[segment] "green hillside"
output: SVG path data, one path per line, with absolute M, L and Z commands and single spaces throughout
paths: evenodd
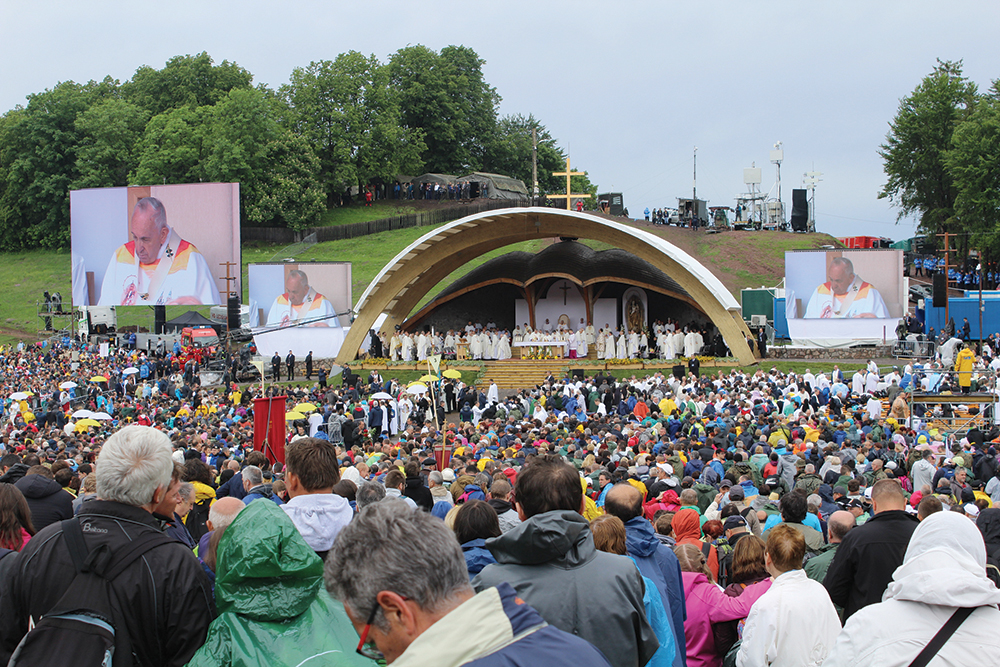
M 664 238 L 706 264 L 737 297 L 743 287 L 775 286 L 783 276 L 785 250 L 817 248 L 823 245 L 836 245 L 836 240 L 826 234 L 799 234 L 768 232 L 732 232 L 713 234 L 672 227 L 660 227 L 637 222 L 633 223 Z M 36 341 L 43 322 L 36 316 L 36 304 L 45 290 L 60 292 L 68 304 L 70 293 L 70 252 L 32 251 L 28 252 L 0 254 L 0 285 L 4 286 L 0 309 L 0 344 L 21 340 Z M 295 257 L 296 261 L 352 261 L 352 289 L 355 302 L 385 264 L 409 244 L 434 227 L 421 227 L 382 233 L 353 239 L 320 243 Z M 451 274 L 418 304 L 418 309 L 452 282 L 489 259 L 514 250 L 538 252 L 549 240 L 539 240 L 517 244 L 488 253 Z M 244 276 L 247 264 L 270 260 L 283 247 L 249 242 L 243 249 Z M 119 326 L 137 325 L 151 328 L 153 315 L 150 307 L 138 307 L 119 310 Z M 167 318 L 182 314 L 188 307 L 168 307 Z M 605 249 L 605 244 L 589 242 L 596 249 Z M 207 315 L 208 307 L 196 309 Z

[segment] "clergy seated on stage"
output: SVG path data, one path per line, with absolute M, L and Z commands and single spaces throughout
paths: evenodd
M 219 305 L 220 296 L 207 261 L 194 245 L 184 240 L 168 225 L 166 212 L 162 202 L 151 196 L 137 201 L 129 222 L 129 241 L 117 249 L 112 256 L 103 279 L 98 305 Z
M 285 278 L 285 292 L 276 298 L 269 311 L 267 322 L 267 327 L 282 327 L 289 326 L 301 321 L 312 327 L 341 327 L 333 306 L 329 300 L 310 286 L 308 276 L 303 271 L 295 269 L 289 271 Z

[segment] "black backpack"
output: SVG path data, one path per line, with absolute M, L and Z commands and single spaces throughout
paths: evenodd
M 23 638 L 11 656 L 9 667 L 63 667 L 67 664 L 108 667 L 127 667 L 133 664 L 131 646 L 123 618 L 127 610 L 115 611 L 120 605 L 110 583 L 136 560 L 151 549 L 175 541 L 162 533 L 147 531 L 116 553 L 110 553 L 106 543 L 88 552 L 83 537 L 83 532 L 78 518 L 61 521 L 64 539 L 77 573 L 61 597 Z

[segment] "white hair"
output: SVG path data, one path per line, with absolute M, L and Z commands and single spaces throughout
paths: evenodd
M 248 466 L 242 470 L 242 475 L 243 479 L 249 482 L 254 487 L 263 483 L 263 475 L 261 469 L 256 466 Z
M 165 434 L 151 427 L 134 425 L 125 427 L 112 435 L 105 443 L 98 458 L 96 472 L 98 498 L 138 507 L 151 503 L 157 487 L 169 488 L 174 468 L 170 440 Z
M 229 513 L 225 513 L 220 510 L 220 506 L 224 508 L 227 503 L 214 502 L 211 506 L 209 513 L 208 520 L 212 524 L 213 530 L 221 530 L 227 528 L 235 519 L 238 514 L 245 506 L 241 503 L 238 505 L 233 504 L 236 510 Z

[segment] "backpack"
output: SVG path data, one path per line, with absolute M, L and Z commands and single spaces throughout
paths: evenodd
M 175 541 L 162 533 L 147 531 L 116 553 L 109 553 L 106 543 L 88 552 L 79 519 L 61 521 L 64 540 L 76 569 L 76 576 L 55 604 L 22 639 L 10 658 L 9 667 L 62 667 L 69 662 L 84 666 L 123 667 L 132 665 L 131 645 L 123 618 L 127 610 L 116 610 L 119 604 L 110 583 L 143 554 L 157 547 Z
M 725 537 L 720 537 L 710 543 L 705 543 L 701 549 L 707 560 L 710 553 L 710 548 L 706 549 L 706 547 L 715 546 L 716 550 L 718 567 L 718 578 L 716 583 L 723 588 L 727 587 L 730 583 L 732 566 L 732 561 L 734 549 Z
M 193 505 L 184 519 L 183 522 L 195 543 L 197 544 L 204 535 L 208 532 L 207 523 L 209 515 L 212 498 L 206 498 L 203 500 Z

